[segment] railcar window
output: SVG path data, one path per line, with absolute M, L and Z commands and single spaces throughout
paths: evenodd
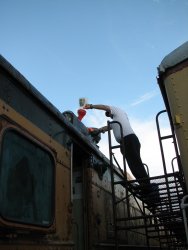
M 54 160 L 50 153 L 17 132 L 9 128 L 4 134 L 1 149 L 0 174 L 0 211 L 1 215 L 4 219 L 21 223 L 32 224 L 47 227 L 52 224 L 53 216 L 54 185 Z

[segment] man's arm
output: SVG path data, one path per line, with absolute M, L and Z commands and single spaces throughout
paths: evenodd
M 108 105 L 96 104 L 86 104 L 86 106 L 85 104 L 83 108 L 86 109 L 95 109 L 107 111 L 110 111 L 110 107 Z
M 108 132 L 108 126 L 106 126 L 99 128 L 99 130 L 100 132 L 105 133 L 107 130 Z

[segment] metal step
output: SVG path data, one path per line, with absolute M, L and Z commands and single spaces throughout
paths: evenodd
M 123 250 L 149 250 L 147 249 L 153 250 L 157 250 L 161 249 L 160 246 L 150 246 L 148 249 L 148 246 L 138 245 L 133 245 L 123 244 L 119 243 L 118 246 L 118 250 L 120 249 Z M 97 248 L 101 250 L 105 250 L 107 249 L 111 250 L 115 250 L 116 248 L 115 244 L 111 243 L 99 243 L 94 246 L 97 250 Z M 162 248 L 165 250 L 167 250 L 167 248 Z

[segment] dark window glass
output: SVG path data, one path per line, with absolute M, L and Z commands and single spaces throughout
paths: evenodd
M 4 135 L 1 147 L 0 176 L 0 210 L 1 216 L 5 219 L 21 223 L 33 224 L 47 227 L 52 223 L 53 217 L 54 185 L 54 160 L 50 153 L 17 132 L 11 129 L 6 131 Z

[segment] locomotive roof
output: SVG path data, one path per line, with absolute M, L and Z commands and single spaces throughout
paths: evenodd
M 164 58 L 159 66 L 159 72 L 162 73 L 163 73 L 168 69 L 182 62 L 187 59 L 188 59 L 188 41 L 186 42 L 177 48 L 165 57 Z

